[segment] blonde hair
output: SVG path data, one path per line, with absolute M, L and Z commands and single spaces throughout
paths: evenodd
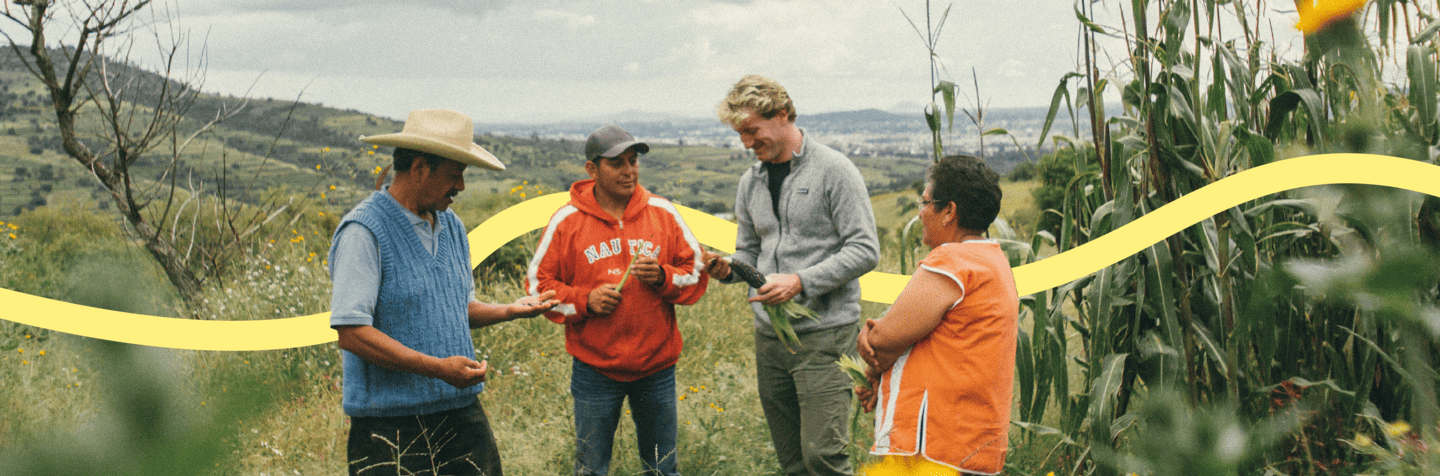
M 788 111 L 788 120 L 793 123 L 797 116 L 794 106 L 784 87 L 772 80 L 758 75 L 747 75 L 738 81 L 716 108 L 716 112 L 721 121 L 736 127 L 748 118 L 751 109 L 763 119 L 769 120 L 782 110 Z

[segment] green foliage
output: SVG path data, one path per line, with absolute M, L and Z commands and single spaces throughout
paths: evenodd
M 1316 474 L 1352 470 L 1368 459 L 1339 441 L 1365 425 L 1367 411 L 1383 421 L 1436 421 L 1436 296 L 1440 269 L 1414 213 L 1425 200 L 1411 192 L 1360 186 L 1327 186 L 1261 197 L 1210 217 L 1136 254 L 1073 283 L 1023 298 L 1022 318 L 1028 325 L 1017 350 L 1018 418 L 1030 441 L 1063 436 L 1043 463 L 1070 474 Z M 1135 1 L 1125 13 L 1137 23 L 1124 29 L 1101 26 L 1077 8 L 1086 35 L 1129 31 L 1126 72 L 1099 79 L 1090 68 L 1062 79 L 1050 112 L 1082 110 L 1102 128 L 1083 141 L 1055 135 L 1057 150 L 1037 164 L 1036 205 L 1046 211 L 1032 244 L 1053 239 L 1060 252 L 1076 248 L 1196 190 L 1235 173 L 1292 156 L 1332 152 L 1374 153 L 1434 162 L 1435 38 L 1422 36 L 1404 52 L 1410 88 L 1383 86 L 1377 56 L 1355 21 L 1341 20 L 1307 39 L 1307 56 L 1292 63 L 1270 53 L 1252 30 L 1228 41 L 1215 26 L 1219 6 L 1231 5 L 1244 25 L 1263 20 L 1234 2 L 1158 3 Z M 1106 84 L 1122 84 L 1123 109 L 1108 119 L 1097 97 Z M 1071 87 L 1070 79 L 1086 79 L 1083 87 Z

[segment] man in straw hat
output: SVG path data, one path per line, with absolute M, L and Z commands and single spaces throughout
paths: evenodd
M 470 165 L 503 171 L 505 165 L 473 141 L 472 119 L 462 113 L 442 109 L 412 110 L 401 132 L 361 138 L 363 142 L 394 147 L 393 168 L 397 173 L 390 185 L 372 194 L 344 216 L 332 240 L 328 263 L 333 280 L 331 326 L 337 330 L 343 361 L 343 408 L 352 417 L 348 445 L 349 474 L 394 473 L 399 469 L 424 474 L 502 475 L 499 454 L 486 416 L 478 399 L 488 370 L 487 363 L 474 360 L 475 351 L 469 329 L 542 314 L 558 304 L 550 293 L 527 297 L 505 306 L 476 300 L 466 228 L 448 206 L 464 187 L 463 171 Z
M 587 139 L 585 169 L 591 178 L 571 185 L 569 203 L 554 214 L 541 238 L 527 274 L 528 293 L 553 292 L 562 303 L 545 317 L 565 326 L 566 350 L 573 356 L 571 385 L 576 431 L 575 475 L 603 475 L 609 472 L 615 434 L 625 399 L 629 400 L 641 462 L 647 474 L 677 475 L 677 398 L 675 392 L 675 365 L 683 348 L 674 306 L 695 304 L 707 290 L 708 277 L 700 272 L 702 249 L 672 202 L 651 194 L 640 185 L 639 157 L 651 148 L 614 124 L 596 129 Z

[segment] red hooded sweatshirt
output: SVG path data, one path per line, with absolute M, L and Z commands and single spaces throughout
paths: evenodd
M 551 217 L 528 269 L 526 287 L 531 296 L 553 289 L 561 303 L 545 317 L 565 326 L 567 352 L 612 379 L 624 382 L 637 380 L 676 364 L 683 344 L 673 306 L 694 304 L 705 292 L 709 277 L 704 273 L 700 246 L 672 203 L 650 193 L 637 184 L 620 221 L 602 209 L 594 195 L 595 180 L 584 180 L 571 185 L 570 202 Z M 631 276 L 622 288 L 620 304 L 607 316 L 590 316 L 587 310 L 589 292 L 604 283 L 619 283 L 636 252 L 658 259 L 666 275 L 660 289 Z

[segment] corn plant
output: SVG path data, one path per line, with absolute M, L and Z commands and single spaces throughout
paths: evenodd
M 1060 439 L 1045 462 L 1071 474 L 1117 474 L 1123 469 L 1145 468 L 1146 441 L 1182 437 L 1194 428 L 1163 423 L 1137 409 L 1174 387 L 1182 404 L 1195 410 L 1232 405 L 1242 441 L 1263 442 L 1218 466 L 1236 474 L 1315 474 L 1339 471 L 1365 463 L 1365 455 L 1339 443 L 1372 414 L 1386 420 L 1436 422 L 1435 337 L 1437 265 L 1423 210 L 1436 210 L 1415 192 L 1340 185 L 1290 191 L 1262 197 L 1225 210 L 1085 278 L 1022 299 L 1022 319 L 1029 321 L 1017 348 L 1018 423 L 1033 443 L 1053 434 Z M 1289 23 L 1260 2 L 1133 0 L 1123 12 L 1127 24 L 1110 28 L 1093 21 L 1093 3 L 1083 1 L 1075 11 L 1081 25 L 1083 69 L 1062 78 L 1046 120 L 1042 145 L 1063 105 L 1075 122 L 1081 110 L 1092 126 L 1085 136 L 1053 136 L 1054 145 L 1075 162 L 1068 183 L 1049 184 L 1064 192 L 1057 209 L 1046 213 L 1058 219 L 1057 233 L 1036 233 L 1032 247 L 1052 238 L 1062 253 L 1120 228 L 1182 196 L 1241 171 L 1293 156 L 1338 152 L 1383 154 L 1434 163 L 1432 148 L 1438 144 L 1435 5 L 1382 1 L 1328 18 L 1307 33 L 1303 58 L 1286 59 L 1263 41 L 1262 25 Z M 1124 38 L 1126 63 L 1103 75 L 1096 64 L 1095 34 Z M 1262 423 L 1290 413 L 1299 417 L 1278 436 L 1257 434 Z M 1123 109 L 1108 117 L 1099 95 L 1112 86 L 1120 89 Z M 1384 84 L 1386 59 L 1402 59 L 1405 85 Z M 1221 31 L 1221 17 L 1237 19 L 1241 31 Z M 1382 35 L 1367 39 L 1367 22 L 1378 24 Z

